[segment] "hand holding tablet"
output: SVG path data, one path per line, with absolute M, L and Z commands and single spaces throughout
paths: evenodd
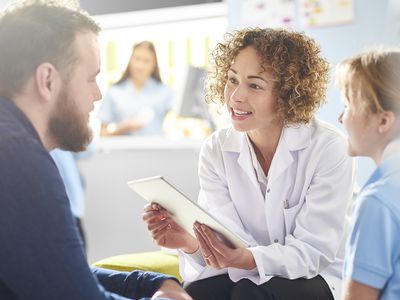
M 208 226 L 218 233 L 221 239 L 226 240 L 234 247 L 243 248 L 248 247 L 248 244 L 212 216 L 174 187 L 161 176 L 153 177 L 135 180 L 128 182 L 129 187 L 132 189 L 147 201 L 157 203 L 168 211 L 171 215 L 172 219 L 194 237 L 193 224 L 197 221 Z

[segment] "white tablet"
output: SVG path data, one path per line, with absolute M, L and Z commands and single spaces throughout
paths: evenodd
M 196 203 L 192 201 L 161 176 L 157 176 L 155 177 L 145 178 L 128 182 L 129 187 L 132 189 L 147 201 L 157 203 L 170 212 L 174 221 L 182 227 L 188 232 L 194 236 L 193 225 L 195 221 L 208 225 L 211 228 L 218 233 L 221 239 L 225 239 L 234 246 L 244 248 L 250 246 L 246 242 L 222 224 L 202 208 Z

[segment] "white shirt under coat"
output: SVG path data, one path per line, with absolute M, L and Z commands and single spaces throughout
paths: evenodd
M 354 161 L 347 154 L 347 145 L 344 136 L 333 126 L 315 119 L 310 124 L 284 128 L 267 176 L 263 179 L 259 176 L 253 162 L 252 146 L 246 134 L 230 128 L 217 131 L 202 145 L 199 164 L 200 193 L 198 203 L 252 246 L 248 248 L 253 254 L 257 267 L 252 270 L 231 268 L 216 270 L 206 266 L 203 260 L 179 251 L 180 273 L 185 281 L 192 281 L 227 273 L 234 282 L 246 277 L 257 284 L 263 284 L 275 275 L 289 279 L 304 278 L 312 278 L 320 274 L 330 287 L 335 299 L 339 299 L 341 292 L 343 259 L 347 230 L 346 212 L 352 197 L 354 178 Z M 263 180 L 267 185 L 262 189 Z

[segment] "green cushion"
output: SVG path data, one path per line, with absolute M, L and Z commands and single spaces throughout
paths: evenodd
M 137 270 L 150 271 L 162 273 L 174 276 L 181 281 L 183 281 L 179 274 L 178 257 L 172 254 L 168 254 L 161 251 L 157 251 L 153 252 L 148 252 L 115 256 L 98 261 L 92 264 L 97 267 L 121 271 L 128 271 Z

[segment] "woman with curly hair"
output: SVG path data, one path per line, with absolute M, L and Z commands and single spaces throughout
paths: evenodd
M 158 245 L 179 250 L 180 272 L 186 282 L 186 290 L 195 300 L 228 299 L 269 299 L 324 300 L 339 299 L 344 248 L 346 207 L 352 195 L 353 167 L 352 159 L 346 155 L 346 140 L 334 127 L 315 119 L 314 114 L 324 101 L 328 76 L 328 64 L 321 56 L 319 48 L 313 40 L 300 33 L 276 29 L 244 29 L 227 35 L 225 41 L 219 44 L 213 53 L 214 69 L 209 75 L 207 99 L 225 104 L 229 112 L 233 127 L 216 131 L 204 144 L 200 154 L 199 167 L 200 191 L 198 203 L 249 244 L 247 248 L 235 248 L 218 238 L 212 229 L 203 224 L 194 223 L 195 239 L 173 221 L 169 213 L 157 204 L 151 204 L 145 207 L 143 216 L 154 239 Z

